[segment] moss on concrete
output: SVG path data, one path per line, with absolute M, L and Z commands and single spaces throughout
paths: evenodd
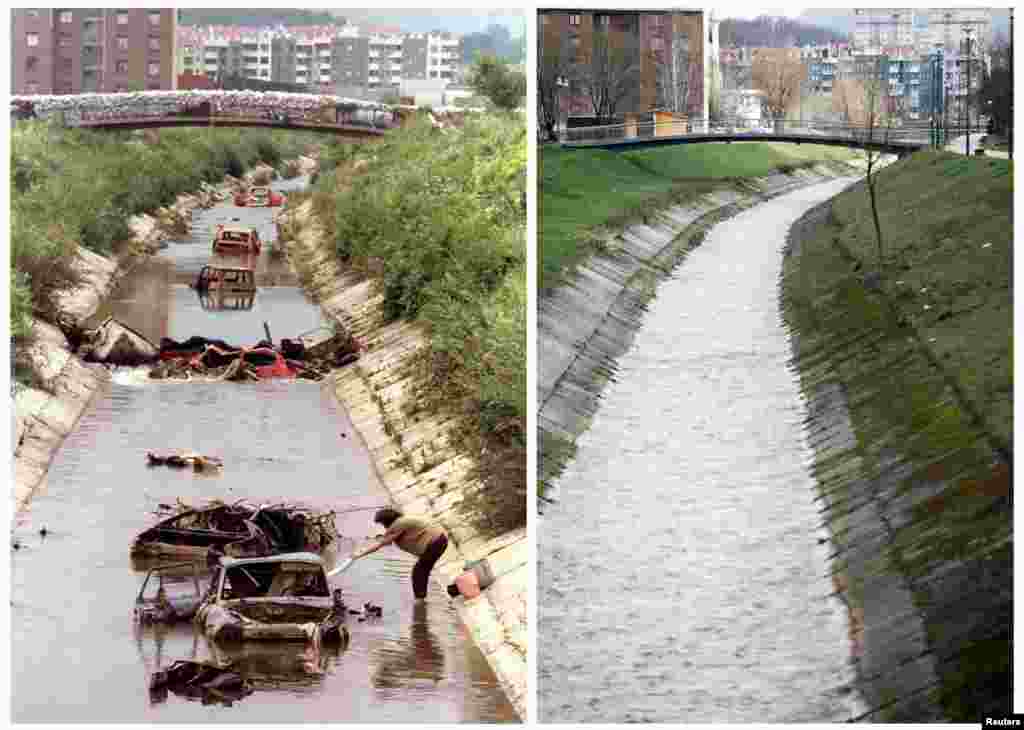
M 885 169 L 878 178 L 885 257 L 879 262 L 866 191 L 859 184 L 807 216 L 794 230 L 782 280 L 782 299 L 804 392 L 814 405 L 826 387 L 837 386 L 852 434 L 839 448 L 824 448 L 838 416 L 822 409 L 809 425 L 818 458 L 815 471 L 837 553 L 836 567 L 848 575 L 848 604 L 882 614 L 896 584 L 911 598 L 913 610 L 896 629 L 869 620 L 865 628 L 866 653 L 860 667 L 862 687 L 877 719 L 919 721 L 927 717 L 970 722 L 1009 703 L 1012 596 L 1012 512 L 1010 502 L 1012 463 L 1012 308 L 1011 303 L 1012 187 L 1005 163 L 926 151 Z M 929 664 L 911 676 L 900 668 L 924 659 Z

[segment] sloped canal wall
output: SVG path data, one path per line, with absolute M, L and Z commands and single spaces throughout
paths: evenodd
M 454 600 L 459 616 L 487 660 L 520 718 L 526 720 L 527 660 L 528 541 L 525 527 L 492 537 L 482 534 L 465 512 L 479 486 L 469 475 L 471 463 L 445 440 L 446 425 L 439 417 L 417 410 L 408 365 L 425 341 L 422 329 L 406 321 L 385 322 L 382 308 L 383 296 L 376 291 L 373 282 L 339 266 L 308 202 L 284 214 L 282 229 L 292 232 L 285 242 L 290 260 L 325 313 L 357 338 L 365 349 L 356 363 L 332 373 L 330 385 L 369 450 L 381 482 L 398 508 L 407 513 L 426 515 L 443 526 L 450 538 L 449 548 L 433 570 L 433 579 L 445 587 L 464 571 L 464 563 L 486 558 L 496 579 L 479 597 L 469 600 L 459 597 Z
M 985 425 L 926 339 L 862 270 L 861 263 L 834 238 L 830 247 L 813 234 L 828 224 L 832 201 L 809 211 L 790 231 L 781 285 L 782 309 L 792 335 L 793 359 L 808 405 L 808 425 L 822 520 L 829 529 L 833 546 L 832 574 L 836 592 L 848 607 L 853 654 L 862 693 L 870 709 L 861 719 L 881 722 L 932 721 L 976 722 L 1007 707 L 1010 700 L 1013 595 L 1012 554 L 1012 453 Z

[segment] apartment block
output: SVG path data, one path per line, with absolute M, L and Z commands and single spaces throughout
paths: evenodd
M 12 9 L 11 68 L 11 88 L 14 94 L 73 94 L 89 92 L 172 89 L 175 84 L 176 13 L 171 9 L 143 8 L 87 8 L 55 9 Z
M 369 92 L 392 93 L 399 91 L 404 81 L 436 80 L 442 87 L 457 82 L 461 70 L 462 42 L 458 36 L 445 32 L 405 33 L 394 30 L 371 31 L 349 26 L 318 26 L 265 29 L 233 27 L 181 28 L 178 34 L 178 73 L 207 75 L 216 78 L 237 74 L 245 78 L 297 85 L 322 93 L 333 93 L 343 88 L 348 94 Z
M 716 23 L 707 18 L 702 10 L 633 10 L 540 8 L 538 12 L 542 42 L 545 48 L 560 46 L 575 64 L 583 65 L 593 52 L 595 33 L 606 33 L 609 45 L 618 47 L 629 61 L 623 62 L 639 67 L 638 82 L 616 108 L 616 116 L 631 117 L 655 112 L 666 105 L 659 88 L 663 88 L 664 69 L 682 45 L 687 70 L 685 110 L 692 116 L 707 117 L 710 66 L 718 64 Z M 567 82 L 567 92 L 562 99 L 562 110 L 570 121 L 575 117 L 585 120 L 595 114 L 592 103 L 571 72 Z

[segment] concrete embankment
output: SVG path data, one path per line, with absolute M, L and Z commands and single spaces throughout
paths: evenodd
M 34 341 L 28 348 L 27 356 L 33 362 L 38 386 L 17 386 L 12 399 L 13 498 L 15 514 L 26 509 L 34 493 L 43 486 L 50 462 L 66 436 L 72 431 L 94 394 L 110 377 L 103 365 L 85 363 L 73 355 L 69 341 L 61 329 L 39 320 L 33 320 Z M 189 226 L 193 209 L 209 207 L 225 198 L 244 181 L 227 176 L 220 186 L 205 186 L 197 193 L 179 195 L 175 203 L 152 213 L 134 216 L 128 222 L 133 235 L 116 258 L 106 258 L 80 246 L 75 264 L 82 277 L 82 284 L 73 291 L 62 293 L 57 299 L 61 322 L 71 329 L 78 328 L 95 313 L 119 279 L 139 258 L 156 252 L 165 239 Z M 300 157 L 301 171 L 305 174 L 316 167 L 315 160 Z M 258 167 L 246 174 L 246 181 L 266 171 Z
M 365 349 L 359 361 L 330 375 L 328 382 L 370 451 L 379 476 L 394 504 L 405 512 L 429 516 L 444 527 L 450 538 L 449 548 L 434 569 L 434 580 L 447 587 L 464 569 L 464 563 L 486 558 L 497 580 L 476 599 L 455 598 L 457 612 L 488 661 L 510 701 L 522 719 L 526 720 L 528 542 L 525 528 L 494 536 L 482 534 L 475 526 L 480 520 L 466 518 L 479 484 L 469 476 L 472 463 L 447 441 L 445 420 L 419 409 L 408 367 L 425 342 L 423 329 L 406 321 L 385 322 L 382 309 L 383 296 L 377 292 L 373 282 L 341 267 L 308 202 L 282 215 L 282 228 L 288 231 L 287 248 L 289 259 L 325 312 L 359 340 Z
M 844 248 L 832 226 L 832 201 L 809 212 L 791 229 L 781 288 L 784 315 L 793 336 L 794 361 L 808 405 L 808 429 L 823 521 L 831 533 L 834 588 L 849 610 L 851 640 L 862 694 L 871 710 L 861 719 L 886 722 L 971 721 L 998 712 L 1010 702 L 1012 627 L 1012 454 L 964 396 L 950 361 L 934 352 L 936 337 L 926 337 L 883 286 L 864 274 L 869 267 Z M 953 302 L 950 317 L 967 316 L 979 306 Z M 898 287 L 910 272 L 900 270 L 888 284 Z M 969 273 L 961 271 L 960 289 L 970 290 Z
M 538 462 L 540 490 L 550 497 L 549 485 L 572 455 L 576 438 L 585 431 L 598 406 L 604 384 L 614 376 L 617 358 L 627 350 L 656 286 L 691 249 L 700 243 L 706 230 L 715 223 L 767 199 L 801 187 L 856 173 L 855 167 L 838 164 L 796 170 L 791 173 L 744 180 L 735 188 L 711 194 L 690 205 L 672 207 L 633 225 L 606 240 L 603 252 L 579 265 L 570 279 L 539 302 L 537 343 L 540 458 Z

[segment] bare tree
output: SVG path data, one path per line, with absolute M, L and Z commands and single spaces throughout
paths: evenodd
M 622 102 L 636 93 L 640 84 L 639 48 L 630 34 L 611 31 L 605 28 L 594 28 L 591 46 L 574 66 L 571 78 L 578 87 L 589 99 L 598 124 L 606 123 L 614 118 L 616 111 Z
M 543 139 L 550 141 L 557 141 L 557 128 L 561 114 L 561 101 L 563 89 L 568 85 L 572 60 L 564 39 L 560 34 L 545 33 L 542 26 L 537 35 L 537 89 L 538 119 Z
M 677 31 L 672 33 L 667 57 L 657 51 L 651 51 L 651 60 L 656 70 L 657 105 L 662 109 L 676 113 L 688 113 L 691 71 L 689 38 L 686 33 Z
M 866 181 L 875 232 L 879 273 L 884 272 L 884 244 L 878 211 L 877 194 L 877 166 L 884 152 L 872 149 L 871 145 L 888 142 L 893 117 L 883 109 L 883 91 L 881 79 L 877 77 L 862 81 L 846 80 L 833 92 L 840 94 L 839 103 L 843 105 L 844 117 L 854 128 L 853 134 L 863 145 L 866 164 Z
M 751 76 L 753 88 L 762 92 L 765 111 L 773 118 L 778 126 L 795 101 L 798 101 L 802 82 L 805 76 L 805 65 L 792 53 L 792 49 L 760 49 L 753 60 Z

